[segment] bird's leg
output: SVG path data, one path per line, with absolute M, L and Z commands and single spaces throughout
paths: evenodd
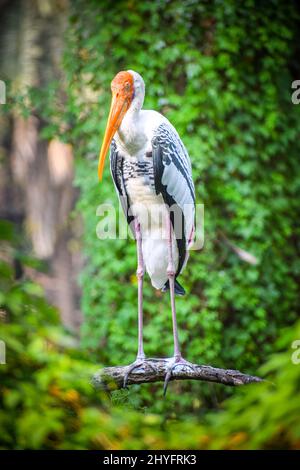
M 167 272 L 169 283 L 170 293 L 170 297 L 172 316 L 173 331 L 174 345 L 174 354 L 170 361 L 168 366 L 164 384 L 164 395 L 166 395 L 168 384 L 172 375 L 172 371 L 178 366 L 180 365 L 188 367 L 194 369 L 193 364 L 188 362 L 182 357 L 179 342 L 177 320 L 176 314 L 175 297 L 175 266 L 173 256 L 173 239 L 172 235 L 173 231 L 169 212 L 166 218 L 166 222 L 168 242 L 168 259 Z
M 137 359 L 145 359 L 143 344 L 143 287 L 144 269 L 144 265 L 142 249 L 142 239 L 141 230 L 139 222 L 135 218 L 135 229 L 137 245 L 137 271 L 136 273 L 138 281 L 138 348 Z
M 179 343 L 177 322 L 175 300 L 175 268 L 173 256 L 172 243 L 172 227 L 170 218 L 169 213 L 166 218 L 167 220 L 167 226 L 168 248 L 168 258 L 167 273 L 169 281 L 170 295 L 171 306 L 172 314 L 173 336 L 174 340 L 174 360 L 180 360 L 181 356 Z
M 137 247 L 137 269 L 136 273 L 138 281 L 138 350 L 136 360 L 129 366 L 124 378 L 123 387 L 125 388 L 127 384 L 128 378 L 131 372 L 144 364 L 146 360 L 143 345 L 143 287 L 144 269 L 144 265 L 142 249 L 142 237 L 140 225 L 136 217 L 135 219 L 135 232 Z

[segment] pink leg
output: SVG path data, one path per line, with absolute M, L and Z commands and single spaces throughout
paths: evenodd
M 174 355 L 169 364 L 167 368 L 167 372 L 165 377 L 164 388 L 164 395 L 166 395 L 168 384 L 171 379 L 172 374 L 175 369 L 180 366 L 184 366 L 189 368 L 195 371 L 195 366 L 189 362 L 182 358 L 179 343 L 177 321 L 176 315 L 175 300 L 175 269 L 173 257 L 172 244 L 172 224 L 168 213 L 167 220 L 168 251 L 168 260 L 167 273 L 169 281 L 170 293 L 171 306 L 172 312 L 173 332 L 174 342 Z
M 144 266 L 142 250 L 142 236 L 140 226 L 140 224 L 135 217 L 135 232 L 137 247 L 137 271 L 136 271 L 138 282 L 138 350 L 136 360 L 132 364 L 128 366 L 128 369 L 124 377 L 123 385 L 124 389 L 127 385 L 129 375 L 135 370 L 142 366 L 146 361 L 144 352 L 143 343 L 143 288 Z
M 169 214 L 167 216 L 167 225 L 168 247 L 168 260 L 167 273 L 169 281 L 170 291 L 170 295 L 172 315 L 173 330 L 174 346 L 174 357 L 176 360 L 180 360 L 181 356 L 179 343 L 177 321 L 176 315 L 175 296 L 175 269 L 173 257 L 172 244 L 172 226 Z
M 143 288 L 144 266 L 142 250 L 142 238 L 140 226 L 139 222 L 135 218 L 135 230 L 137 246 L 137 271 L 136 271 L 138 282 L 138 348 L 137 359 L 144 359 L 145 357 L 143 346 Z

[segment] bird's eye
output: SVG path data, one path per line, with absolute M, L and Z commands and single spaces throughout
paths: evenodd
M 129 82 L 126 82 L 125 85 L 125 91 L 128 91 L 126 92 L 130 91 L 130 89 L 131 87 Z

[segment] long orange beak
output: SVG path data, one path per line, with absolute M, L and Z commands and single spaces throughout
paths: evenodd
M 116 132 L 120 126 L 123 118 L 130 105 L 130 100 L 119 92 L 113 92 L 112 100 L 106 128 L 102 145 L 101 150 L 99 155 L 98 172 L 99 181 L 102 181 L 105 160 L 109 147 L 114 136 Z

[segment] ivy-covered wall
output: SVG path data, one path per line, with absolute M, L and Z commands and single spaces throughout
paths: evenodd
M 203 250 L 192 252 L 188 265 L 181 279 L 188 295 L 177 300 L 180 337 L 185 357 L 192 361 L 254 372 L 271 351 L 282 326 L 293 323 L 299 311 L 299 198 L 300 174 L 299 155 L 300 107 L 291 103 L 291 81 L 300 77 L 299 54 L 299 13 L 294 2 L 279 1 L 257 2 L 172 0 L 149 1 L 127 0 L 112 2 L 75 0 L 72 6 L 65 62 L 68 87 L 67 117 L 73 116 L 69 139 L 74 143 L 77 161 L 76 185 L 81 189 L 77 211 L 83 214 L 84 230 L 82 242 L 86 260 L 80 281 L 82 288 L 82 308 L 85 320 L 82 328 L 83 344 L 102 363 L 107 365 L 126 364 L 134 359 L 137 346 L 137 294 L 135 244 L 124 240 L 99 240 L 96 235 L 96 207 L 103 202 L 118 204 L 107 164 L 103 183 L 99 186 L 97 178 L 97 159 L 110 103 L 110 81 L 119 70 L 133 69 L 141 73 L 146 83 L 145 108 L 155 109 L 166 115 L 179 132 L 191 156 L 197 201 L 205 204 L 205 244 Z M 171 316 L 168 295 L 155 291 L 145 279 L 145 321 L 146 353 L 152 357 L 172 354 Z M 223 396 L 223 389 L 196 384 L 171 385 L 175 394 L 172 406 L 188 405 L 191 410 L 199 409 L 201 393 L 208 395 L 214 404 Z M 259 263 L 250 264 L 242 260 L 232 248 L 232 244 L 254 255 Z M 138 393 L 148 401 L 156 387 L 145 387 Z M 187 396 L 181 393 L 187 388 L 197 393 Z M 138 400 L 132 392 L 131 401 Z M 157 402 L 156 409 L 164 406 Z

